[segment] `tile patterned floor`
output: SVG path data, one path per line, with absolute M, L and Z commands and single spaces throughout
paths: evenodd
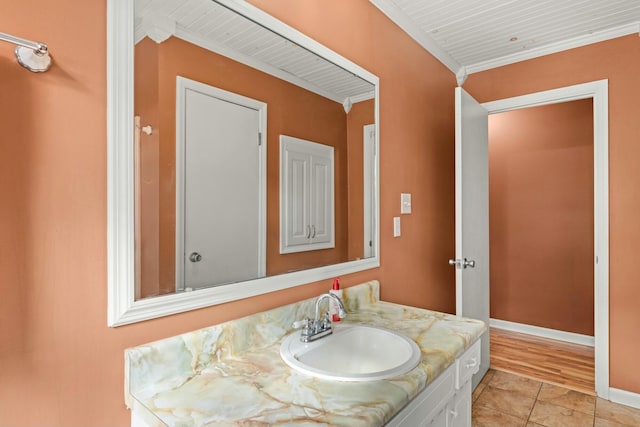
M 640 410 L 611 402 L 586 394 L 501 371 L 489 370 L 473 394 L 472 425 L 476 427 L 591 427 L 640 426 Z

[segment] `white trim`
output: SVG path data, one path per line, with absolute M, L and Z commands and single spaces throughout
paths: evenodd
M 463 258 L 462 249 L 462 238 L 463 204 L 461 187 L 463 178 L 462 163 L 462 134 L 463 136 L 462 112 L 463 94 L 466 92 L 459 86 L 454 89 L 455 99 L 455 128 L 454 133 L 455 137 L 454 144 L 454 172 L 455 176 L 454 201 L 455 210 L 454 214 L 455 224 L 455 255 L 456 263 Z M 456 314 L 461 317 L 463 313 L 462 294 L 463 296 L 462 283 L 463 277 L 461 268 L 456 264 L 455 269 L 455 278 Z
M 586 335 L 530 325 L 496 319 L 491 318 L 490 321 L 490 326 L 493 328 L 505 330 L 556 340 L 593 347 L 595 346 L 595 341 L 593 336 Z
M 390 20 L 396 24 L 420 45 L 437 59 L 451 71 L 455 74 L 460 69 L 462 65 L 450 55 L 435 41 L 429 36 L 418 26 L 391 0 L 370 0 L 370 2 L 387 16 Z
M 551 54 L 616 38 L 639 32 L 640 23 L 636 22 L 585 35 L 584 35 L 538 47 L 480 62 L 468 65 L 466 67 L 468 74 L 476 73 L 490 69 L 523 61 Z
M 609 206 L 608 179 L 609 175 L 608 162 L 608 79 L 591 82 L 485 103 L 483 104 L 490 114 L 534 106 L 551 104 L 589 98 L 593 98 L 594 130 L 594 297 L 595 385 L 597 396 L 608 400 L 609 390 Z
M 226 285 L 195 291 L 135 300 L 134 260 L 133 191 L 133 67 L 134 14 L 133 0 L 107 0 L 107 221 L 108 325 L 113 327 L 201 308 L 302 285 L 334 277 L 380 267 L 379 239 L 375 239 L 375 257 L 264 278 L 233 285 Z M 294 42 L 368 81 L 374 85 L 376 98 L 379 99 L 379 81 L 378 77 L 299 32 L 243 1 L 235 0 L 220 0 L 225 4 L 257 22 L 273 29 Z M 379 164 L 376 163 L 376 190 L 375 211 L 379 218 Z M 379 127 L 379 102 L 375 102 L 375 123 Z M 379 130 L 376 134 L 376 150 L 379 150 Z
M 134 244 L 134 176 L 133 171 L 134 165 L 133 134 L 134 130 L 133 111 L 133 27 L 133 0 L 108 0 L 107 6 L 107 200 L 108 325 L 115 326 L 125 316 L 135 295 L 134 261 L 135 257 Z
M 619 389 L 613 388 L 609 388 L 609 400 L 612 402 L 625 405 L 640 409 L 640 394 L 634 393 L 627 391 Z

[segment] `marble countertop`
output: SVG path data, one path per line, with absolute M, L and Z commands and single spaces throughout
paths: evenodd
M 294 321 L 313 315 L 315 298 L 125 350 L 125 399 L 127 406 L 148 424 L 154 426 L 260 426 L 277 425 L 300 426 L 382 426 L 442 372 L 487 329 L 483 322 L 427 310 L 380 301 L 378 281 L 373 281 L 344 289 L 343 297 L 348 314 L 344 324 L 360 323 L 382 327 L 400 332 L 416 341 L 422 352 L 422 362 L 407 374 L 393 379 L 367 382 L 348 382 L 328 381 L 310 377 L 291 369 L 280 357 L 279 350 L 282 339 L 292 332 L 291 326 Z

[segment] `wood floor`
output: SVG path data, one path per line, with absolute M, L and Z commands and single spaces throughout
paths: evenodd
M 542 338 L 495 328 L 490 329 L 490 364 L 492 369 L 511 373 L 578 391 L 584 393 L 595 395 L 594 372 L 594 348 L 570 343 Z

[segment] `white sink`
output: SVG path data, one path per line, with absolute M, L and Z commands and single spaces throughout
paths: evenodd
M 281 358 L 291 367 L 303 373 L 320 378 L 341 381 L 372 381 L 396 377 L 407 373 L 417 366 L 421 359 L 421 351 L 415 342 L 402 334 L 381 328 L 361 325 L 336 325 L 331 335 L 310 343 L 300 342 L 300 331 L 296 331 L 284 339 L 280 349 Z

